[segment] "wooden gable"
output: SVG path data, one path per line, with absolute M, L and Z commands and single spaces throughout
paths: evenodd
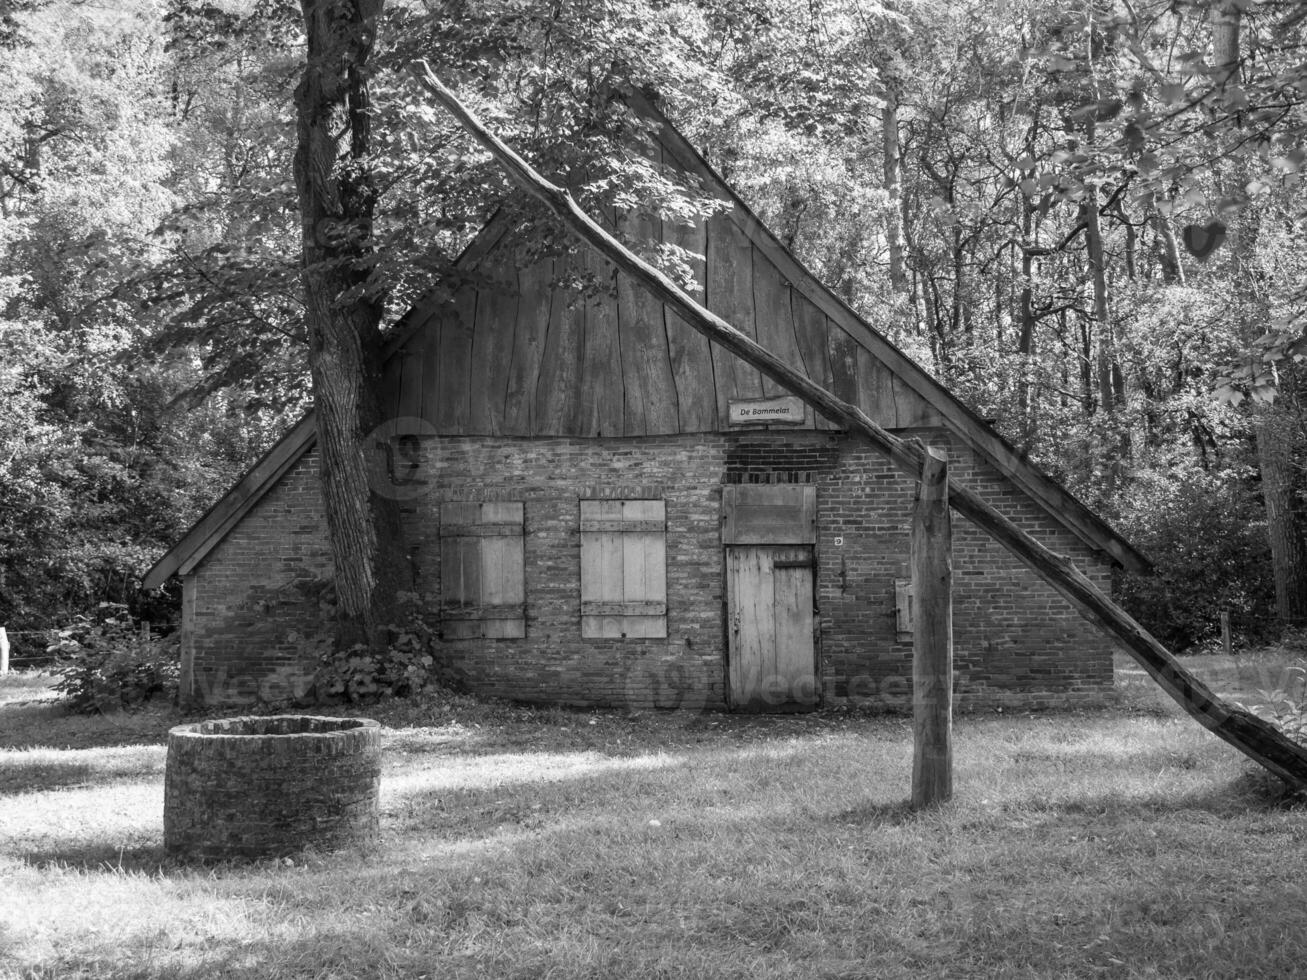
M 710 342 L 588 248 L 523 266 L 508 234 L 487 249 L 474 268 L 478 279 L 458 290 L 453 301 L 416 309 L 413 326 L 389 362 L 385 382 L 395 417 L 420 419 L 441 435 L 625 437 L 705 432 L 729 429 L 732 401 L 770 398 L 786 393 L 756 370 Z M 850 329 L 821 307 L 821 287 L 803 289 L 793 281 L 797 263 L 769 236 L 763 239 L 757 219 L 737 205 L 691 227 L 626 216 L 615 222 L 630 239 L 675 244 L 697 255 L 695 298 L 817 383 L 860 407 L 887 429 L 944 425 L 944 415 L 856 338 L 865 328 Z M 599 289 L 589 298 L 558 283 L 592 277 Z M 685 165 L 665 142 L 656 148 L 667 163 Z M 832 428 L 808 409 L 802 427 Z

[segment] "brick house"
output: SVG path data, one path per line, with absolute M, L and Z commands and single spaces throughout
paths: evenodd
M 839 703 L 910 706 L 913 615 L 907 577 L 909 519 L 914 487 L 879 455 L 708 341 L 592 252 L 524 262 L 512 218 L 493 218 L 459 261 L 468 278 L 451 297 L 420 302 L 396 327 L 384 381 L 395 421 L 382 432 L 392 449 L 381 489 L 400 498 L 418 595 L 438 629 L 440 670 L 473 691 L 528 701 L 570 704 L 787 710 Z M 698 299 L 790 364 L 890 429 L 947 449 L 952 474 L 1107 589 L 1113 567 L 1147 568 L 1140 553 L 813 278 L 664 119 L 643 107 L 659 124 L 652 151 L 721 198 L 727 207 L 696 227 L 644 224 L 629 229 L 697 253 Z M 311 415 L 296 426 L 148 572 L 147 587 L 183 577 L 183 699 L 215 704 L 275 701 L 310 693 L 315 638 L 331 628 L 321 597 L 330 574 Z M 1098 701 L 1112 685 L 1111 643 L 1006 551 L 960 517 L 954 520 L 954 640 L 958 707 L 1070 705 Z M 588 300 L 554 283 L 586 271 L 607 287 Z

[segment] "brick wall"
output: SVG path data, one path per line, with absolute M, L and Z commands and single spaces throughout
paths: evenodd
M 896 640 L 893 582 L 907 576 L 908 535 L 913 485 L 873 452 L 837 435 L 817 432 L 753 433 L 635 439 L 426 439 L 422 444 L 418 489 L 405 487 L 406 524 L 422 594 L 434 605 L 440 589 L 438 523 L 440 501 L 508 500 L 525 502 L 526 639 L 460 640 L 442 645 L 445 672 L 473 689 L 505 697 L 583 705 L 721 707 L 726 698 L 720 501 L 722 482 L 802 482 L 818 486 L 817 584 L 819 681 L 826 704 L 847 702 L 905 709 L 911 704 L 911 643 Z M 315 478 L 317 462 L 311 453 L 288 474 L 202 564 L 195 575 L 195 694 L 209 700 L 269 700 L 302 687 L 309 668 L 304 637 L 321 631 L 327 616 L 315 591 L 328 566 Z M 954 635 L 959 707 L 1085 703 L 1098 700 L 1111 685 L 1110 644 L 998 545 L 954 515 Z M 579 624 L 579 498 L 665 498 L 667 516 L 668 634 L 665 639 L 581 639 Z M 956 443 L 949 447 L 954 475 L 1107 588 L 1109 573 L 1082 544 Z

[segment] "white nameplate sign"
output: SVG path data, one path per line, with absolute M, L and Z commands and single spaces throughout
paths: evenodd
M 802 425 L 805 420 L 805 406 L 800 398 L 793 396 L 784 396 L 775 398 L 754 400 L 729 400 L 729 424 L 734 425 L 765 424 L 783 424 Z

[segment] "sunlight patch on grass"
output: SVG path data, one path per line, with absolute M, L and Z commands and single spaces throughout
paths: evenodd
M 592 751 L 564 754 L 543 752 L 481 756 L 445 760 L 436 765 L 428 765 L 391 774 L 383 782 L 383 802 L 390 802 L 417 794 L 453 790 L 520 786 L 528 784 L 589 777 L 607 773 L 643 771 L 669 768 L 685 762 L 683 757 L 664 754 L 619 758 L 606 757 Z

